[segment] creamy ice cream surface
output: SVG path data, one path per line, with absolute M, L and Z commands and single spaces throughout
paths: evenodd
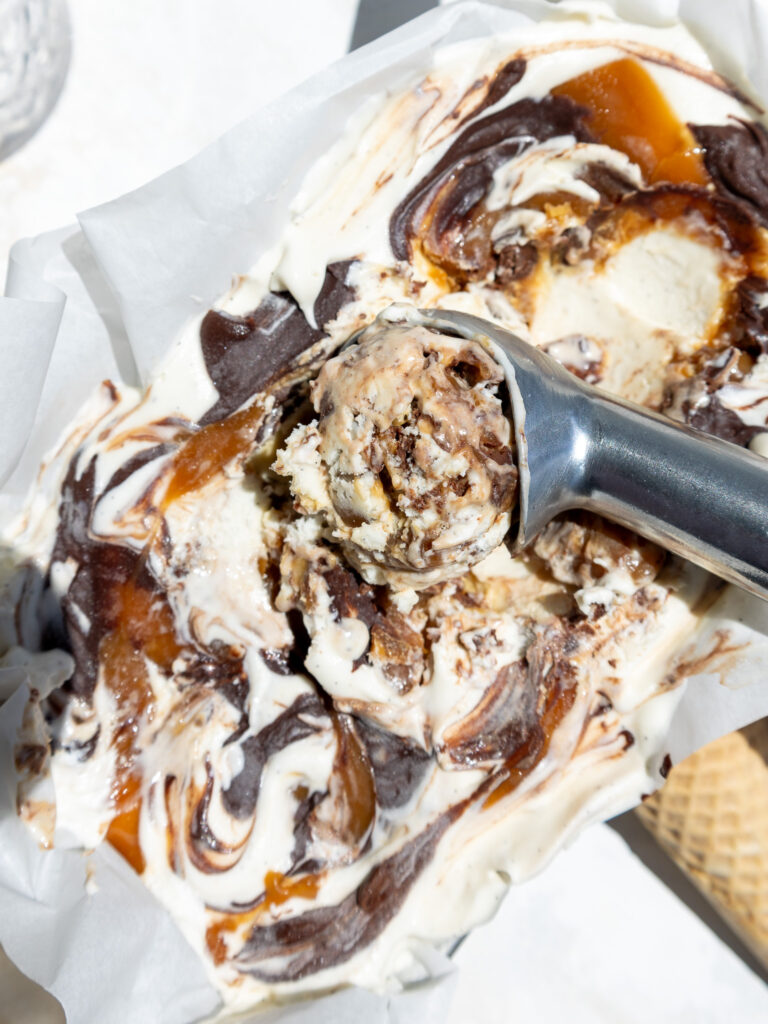
M 583 513 L 561 515 L 526 552 L 513 557 L 502 543 L 515 511 L 517 479 L 504 376 L 484 348 L 413 325 L 375 321 L 390 304 L 466 310 L 490 318 L 546 350 L 580 378 L 759 452 L 768 452 L 768 191 L 764 171 L 768 140 L 758 109 L 711 71 L 706 55 L 686 32 L 572 15 L 505 35 L 438 49 L 431 64 L 364 108 L 307 176 L 280 242 L 199 321 L 189 325 L 145 393 L 114 382 L 103 385 L 42 468 L 34 493 L 4 537 L 17 556 L 0 581 L 0 663 L 35 681 L 16 750 L 19 812 L 45 845 L 73 835 L 85 850 L 110 842 L 176 919 L 229 1006 L 243 1008 L 357 983 L 384 991 L 418 978 L 424 942 L 446 945 L 491 914 L 508 885 L 532 875 L 583 826 L 632 806 L 663 779 L 666 734 L 688 672 L 685 647 L 713 596 L 713 580 L 632 534 Z

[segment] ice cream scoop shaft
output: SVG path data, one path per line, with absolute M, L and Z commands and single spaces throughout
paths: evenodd
M 584 506 L 624 525 L 723 578 L 768 600 L 768 464 L 766 460 L 734 445 L 603 395 L 591 402 L 592 438 L 584 468 L 583 493 Z

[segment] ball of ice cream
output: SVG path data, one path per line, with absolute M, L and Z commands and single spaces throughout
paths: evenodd
M 275 464 L 276 471 L 289 477 L 297 511 L 320 517 L 351 562 L 370 583 L 389 583 L 397 589 L 418 588 L 458 574 L 499 545 L 510 526 L 517 490 L 517 472 L 513 458 L 511 422 L 502 406 L 502 369 L 480 344 L 440 334 L 426 327 L 376 322 L 364 332 L 359 341 L 326 363 L 313 386 L 312 397 L 317 419 L 292 431 Z

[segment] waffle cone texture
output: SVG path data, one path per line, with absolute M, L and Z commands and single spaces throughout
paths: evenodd
M 642 804 L 636 813 L 662 846 L 711 902 L 754 955 L 768 968 L 768 718 L 743 730 L 725 736 L 703 748 L 672 769 L 663 788 Z

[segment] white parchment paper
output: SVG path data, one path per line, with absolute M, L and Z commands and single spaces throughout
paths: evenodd
M 81 215 L 80 224 L 15 245 L 0 314 L 3 373 L 0 379 L 0 526 L 20 507 L 43 458 L 89 393 L 105 377 L 145 382 L 187 321 L 227 290 L 233 275 L 248 269 L 277 238 L 287 218 L 289 204 L 310 164 L 330 146 L 362 102 L 427 64 L 434 48 L 447 43 L 506 31 L 568 7 L 539 0 L 510 0 L 493 4 L 455 3 L 430 13 L 337 63 L 272 105 L 267 106 L 191 160 L 135 192 Z M 23 971 L 51 991 L 63 1003 L 70 1024 L 105 1024 L 135 1020 L 182 1024 L 209 1015 L 218 1001 L 201 965 L 172 922 L 118 855 L 104 846 L 88 857 L 65 846 L 43 853 L 13 813 L 12 742 L 27 692 L 24 684 L 0 710 L 0 942 Z M 768 661 L 768 606 L 728 589 L 708 614 L 686 657 L 707 654 L 721 629 L 734 637 L 722 659 L 708 662 L 706 673 L 692 678 L 673 723 L 669 749 L 675 761 L 719 735 L 768 713 L 768 692 L 761 676 Z M 768 7 L 756 0 L 617 0 L 610 6 L 631 20 L 660 25 L 681 18 L 707 47 L 718 69 L 768 98 Z M 432 980 L 390 998 L 355 990 L 259 1015 L 259 1021 L 323 1024 L 414 1024 L 443 1018 L 451 990 L 451 970 L 445 957 L 425 954 L 425 969 Z M 86 866 L 95 892 L 85 893 Z

